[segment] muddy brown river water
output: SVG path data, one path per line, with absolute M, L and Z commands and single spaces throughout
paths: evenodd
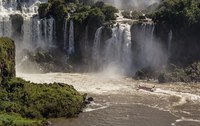
M 182 83 L 166 84 L 162 85 L 155 82 L 154 83 L 138 81 L 123 76 L 100 74 L 60 73 L 36 74 L 28 74 L 18 73 L 17 76 L 33 82 L 44 83 L 60 82 L 69 84 L 74 86 L 79 92 L 83 93 L 87 93 L 94 98 L 94 102 L 86 107 L 83 113 L 80 114 L 78 118 L 64 119 L 66 118 L 58 119 L 51 119 L 52 126 L 200 126 L 200 84 L 180 84 Z M 144 90 L 137 90 L 138 85 L 142 85 L 140 84 L 156 85 L 155 91 L 151 92 Z

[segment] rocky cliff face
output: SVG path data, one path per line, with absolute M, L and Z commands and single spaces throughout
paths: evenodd
M 1 39 L 0 37 L 0 82 L 4 80 L 6 78 L 14 77 L 15 75 L 15 48 L 14 41 L 8 38 L 6 38 L 2 37 Z
M 190 26 L 184 27 L 173 27 L 166 23 L 158 23 L 155 28 L 155 35 L 162 43 L 168 51 L 169 62 L 177 65 L 183 67 L 181 66 L 186 66 L 191 64 L 196 61 L 200 60 L 200 55 L 199 57 L 200 49 L 199 51 L 200 46 L 199 42 L 200 26 L 199 24 L 195 24 Z

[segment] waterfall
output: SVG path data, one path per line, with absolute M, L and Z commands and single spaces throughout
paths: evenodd
M 17 51 L 24 50 L 22 49 L 27 49 L 33 51 L 38 48 L 50 48 L 55 47 L 54 41 L 55 39 L 55 28 L 56 30 L 55 20 L 51 17 L 47 19 L 45 18 L 40 20 L 38 16 L 37 17 L 38 11 L 38 5 L 43 2 L 47 2 L 47 0 L 29 0 L 25 1 L 13 0 L 6 1 L 8 0 L 0 0 L 0 12 L 1 10 L 0 17 L 0 36 L 5 36 L 10 37 L 15 36 L 16 40 L 15 39 Z M 12 35 L 13 33 L 12 22 L 16 22 L 10 16 L 10 15 L 14 15 L 16 14 L 21 15 L 23 19 L 23 22 L 22 27 L 23 31 L 21 35 L 23 40 L 19 39 L 19 36 Z M 17 41 L 20 40 L 20 42 Z
M 173 34 L 172 30 L 170 30 L 168 34 L 168 57 L 170 57 L 171 53 L 171 47 Z
M 122 71 L 123 73 L 127 72 L 131 73 L 133 71 L 130 71 L 131 66 L 132 62 L 132 57 L 133 59 L 132 55 L 131 46 L 131 30 L 130 32 L 131 26 L 127 24 L 126 23 L 124 30 L 124 42 L 122 44 L 123 46 L 122 51 L 121 62 L 123 63 L 121 63 L 123 66 L 123 71 Z
M 41 31 L 40 22 L 38 18 L 36 18 L 32 20 L 32 26 L 28 28 L 31 28 L 30 32 L 31 30 L 31 38 L 30 42 L 31 42 L 29 46 L 30 46 L 28 49 L 30 48 L 35 49 L 41 46 L 38 45 L 40 45 L 41 39 L 40 35 Z
M 120 71 L 117 71 L 124 74 L 128 72 L 129 72 L 130 67 L 132 59 L 131 48 L 131 40 L 130 25 L 128 24 L 118 24 L 117 26 L 113 28 L 112 38 L 105 43 L 107 43 L 106 45 L 104 61 L 105 69 L 107 69 L 107 67 L 111 67 L 115 66 Z
M 3 15 L 0 15 L 0 36 L 2 36 L 11 37 L 12 33 L 12 25 L 10 17 L 5 15 L 1 16 Z
M 38 49 L 48 50 L 49 49 L 55 48 L 57 47 L 55 43 L 54 43 L 56 39 L 56 25 L 55 21 L 53 17 L 51 17 L 40 19 L 38 13 L 38 9 L 40 4 L 49 1 L 47 0 L 0 0 L 0 37 L 4 36 L 9 37 L 10 37 L 14 40 L 16 47 L 16 56 L 17 68 L 20 68 L 20 62 L 23 62 L 23 59 L 28 59 L 24 57 L 26 57 L 27 53 L 25 52 L 31 52 L 38 51 Z
M 106 43 L 105 46 L 102 46 L 101 43 L 101 36 L 103 28 L 101 27 L 98 29 L 97 30 L 95 34 L 95 38 L 93 48 L 93 64 L 96 65 L 95 68 L 106 70 L 109 68 L 112 68 L 116 70 L 114 72 L 120 72 L 121 74 L 125 74 L 130 71 L 129 70 L 131 66 L 132 59 L 131 44 L 131 40 L 130 25 L 128 24 L 117 24 L 112 30 L 112 37 L 108 40 L 104 43 Z
M 24 20 L 23 29 L 23 34 L 24 32 L 23 37 L 23 42 L 21 46 L 23 47 L 18 47 L 17 45 L 17 48 L 30 49 L 31 47 L 31 34 L 32 32 L 30 23 L 31 25 L 32 23 L 31 19 L 27 18 L 29 19 Z
M 63 32 L 64 34 L 63 35 L 63 39 L 64 43 L 63 44 L 64 46 L 64 50 L 67 51 L 67 34 L 68 36 L 67 31 L 67 19 L 65 19 Z
M 2 0 L 0 0 L 0 12 L 3 12 L 3 4 Z
M 90 42 L 88 41 L 90 41 L 88 37 L 89 37 L 89 32 L 88 25 L 86 25 L 84 32 L 84 36 L 80 45 L 82 53 L 82 57 L 84 65 L 85 64 L 90 64 L 90 60 L 91 62 L 90 57 L 92 55 L 90 55 L 92 51 L 92 49 L 90 45 Z M 89 71 L 92 70 L 92 66 L 90 65 L 88 68 Z
M 162 64 L 166 63 L 167 57 L 165 52 L 160 43 L 154 36 L 155 26 L 155 24 L 151 23 L 144 23 L 146 24 L 138 25 L 136 26 L 135 31 L 134 42 L 135 40 L 137 47 L 138 45 L 138 49 L 135 55 L 137 55 L 136 64 L 135 68 L 139 68 L 137 69 L 148 67 L 156 67 L 161 65 Z
M 53 38 L 55 34 L 54 35 L 55 24 L 55 20 L 52 18 L 51 18 L 47 20 L 47 25 L 48 23 L 47 29 L 48 31 L 47 32 L 48 44 L 50 48 L 53 47 L 54 47 L 54 41 L 53 43 L 54 39 Z
M 68 52 L 70 55 L 74 53 L 75 52 L 74 45 L 74 24 L 72 20 L 70 20 L 70 24 L 69 37 L 69 48 Z
M 102 31 L 102 27 L 98 28 L 95 34 L 95 35 L 92 51 L 93 52 L 92 55 L 93 63 L 95 64 L 94 67 L 100 63 L 101 62 L 99 62 L 101 57 L 100 52 L 101 54 L 100 49 L 101 37 Z
M 47 30 L 47 19 L 45 17 L 43 20 L 42 18 L 43 28 L 44 26 L 43 31 L 44 37 L 44 41 L 46 44 L 48 39 Z
M 155 24 L 153 24 L 151 32 L 151 43 L 153 43 L 154 36 Z

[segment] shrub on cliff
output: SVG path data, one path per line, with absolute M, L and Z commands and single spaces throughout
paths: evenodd
M 52 4 L 46 3 L 42 3 L 44 4 L 40 4 L 39 7 L 38 11 L 39 13 L 39 17 L 42 18 L 46 17 L 48 15 L 51 5 Z
M 94 5 L 95 1 L 96 0 L 79 0 L 79 2 L 85 5 L 89 5 L 90 6 Z
M 115 20 L 116 18 L 115 13 L 119 12 L 117 11 L 119 10 L 112 6 L 105 5 L 104 7 L 103 5 L 102 12 L 104 13 L 105 17 L 105 21 Z
M 185 69 L 186 74 L 190 77 L 192 81 L 196 82 L 200 82 L 200 62 L 196 62 L 192 64 Z
M 25 81 L 23 79 L 17 78 L 13 78 L 6 81 L 2 84 L 0 88 L 2 92 L 1 94 L 0 92 L 1 97 L 0 102 L 1 103 L 0 110 L 1 111 L 11 112 L 18 113 L 22 116 L 28 118 L 35 118 L 42 119 L 40 118 L 61 117 L 67 117 L 76 116 L 81 110 L 83 106 L 82 107 L 83 96 L 78 93 L 73 87 L 68 85 L 59 83 L 47 84 L 36 84 Z
M 141 69 L 140 69 L 137 71 L 136 72 L 134 78 L 137 79 L 143 79 L 141 80 L 146 79 L 154 79 L 158 77 L 158 70 L 154 69 L 156 68 L 150 67 L 145 67 Z
M 184 70 L 185 69 L 178 68 L 176 68 L 172 71 L 167 71 L 167 70 L 163 72 L 161 72 L 158 78 L 159 83 L 175 82 L 190 82 L 191 80 L 187 75 Z
M 200 1 L 194 0 L 163 0 L 159 8 L 156 12 L 153 13 L 151 17 L 152 17 L 154 21 L 159 22 L 165 22 L 172 25 L 177 27 L 190 25 L 195 23 L 199 22 L 200 16 Z
M 4 38 L 0 38 L 0 82 L 7 78 L 14 77 L 15 75 L 15 48 L 14 41 L 8 38 L 2 37 Z
M 102 11 L 98 8 L 96 8 L 90 9 L 86 7 L 82 7 L 79 9 L 74 13 L 72 15 L 71 19 L 74 19 L 72 20 L 79 24 L 87 23 L 89 20 L 93 20 L 94 22 L 99 23 L 99 21 L 102 25 L 103 21 L 104 23 L 105 17 Z
M 98 2 L 97 1 L 93 7 L 94 9 L 96 7 L 102 9 L 100 10 L 104 13 L 105 17 L 105 21 L 114 20 L 116 19 L 115 13 L 119 12 L 118 11 L 118 9 L 112 6 L 110 6 L 103 3 L 105 2 L 99 1 Z

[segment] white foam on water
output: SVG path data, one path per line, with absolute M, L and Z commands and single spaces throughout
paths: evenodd
M 174 123 L 171 124 L 171 126 L 176 126 L 177 123 L 184 122 L 193 122 L 200 123 L 200 120 L 190 119 L 182 117 L 181 119 L 177 119 Z
M 159 88 L 155 88 L 157 89 L 153 92 L 159 94 L 171 95 L 176 96 L 177 96 L 181 98 L 181 103 L 185 103 L 187 101 L 185 100 L 196 101 L 200 101 L 200 96 L 195 94 L 187 93 L 173 91 L 160 89 Z
M 92 102 L 88 105 L 87 106 L 83 111 L 84 112 L 90 112 L 104 109 L 108 108 L 110 106 L 109 103 L 102 104 L 93 102 Z

